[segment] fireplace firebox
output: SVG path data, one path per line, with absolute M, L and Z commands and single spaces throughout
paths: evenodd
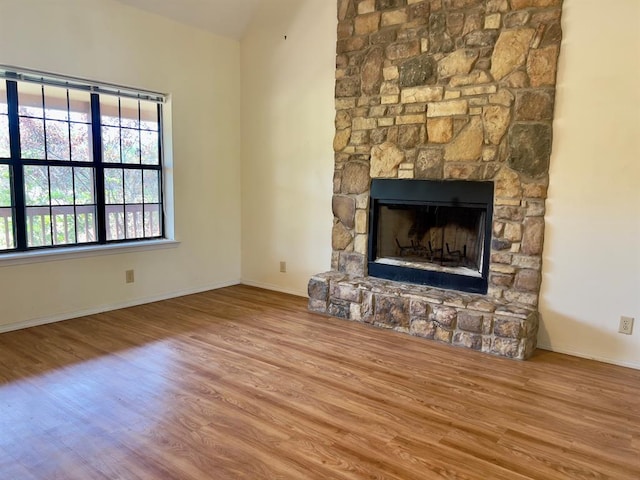
M 487 293 L 494 187 L 493 182 L 411 180 L 398 179 L 374 179 L 371 186 L 368 261 L 369 276 L 475 293 Z

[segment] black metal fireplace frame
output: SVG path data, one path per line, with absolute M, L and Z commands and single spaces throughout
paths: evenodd
M 466 292 L 483 294 L 487 293 L 491 243 L 494 188 L 493 182 L 477 181 L 444 181 L 401 179 L 373 179 L 370 191 L 368 249 L 368 272 L 369 276 L 398 281 L 413 283 Z M 380 206 L 392 204 L 446 206 L 459 207 L 471 207 L 485 210 L 485 217 L 481 277 L 475 277 L 459 274 L 376 263 L 378 219 L 377 213 Z

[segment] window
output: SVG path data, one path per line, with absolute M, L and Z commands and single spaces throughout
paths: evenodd
M 59 247 L 121 242 L 163 238 L 164 234 L 161 124 L 163 97 L 159 95 L 91 84 L 84 84 L 64 78 L 15 73 L 0 69 L 0 253 Z

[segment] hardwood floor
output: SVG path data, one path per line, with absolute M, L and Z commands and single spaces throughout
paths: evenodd
M 516 362 L 307 312 L 305 299 L 243 286 L 239 286 L 0 335 L 0 479 L 296 479 L 505 479 L 640 479 L 640 371 L 539 351 L 530 362 Z

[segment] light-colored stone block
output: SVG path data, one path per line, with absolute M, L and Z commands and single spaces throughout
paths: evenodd
M 445 161 L 454 161 L 458 162 L 467 161 L 476 161 L 481 158 L 484 139 L 483 124 L 479 116 L 473 116 L 469 123 L 450 144 L 445 147 L 444 157 Z
M 383 76 L 384 80 L 389 81 L 396 80 L 399 76 L 399 72 L 398 67 L 394 66 L 389 66 L 391 67 L 384 67 L 383 70 Z
M 462 96 L 471 96 L 492 94 L 497 91 L 496 85 L 490 84 L 488 85 L 482 85 L 462 88 Z
M 468 75 L 478 57 L 478 53 L 476 50 L 468 49 L 459 49 L 448 55 L 439 61 L 438 66 L 438 71 L 440 78 L 445 78 L 457 75 Z
M 436 118 L 430 118 L 426 120 L 428 141 L 431 143 L 447 143 L 451 141 L 453 137 L 453 119 L 450 117 L 440 117 Z
M 496 80 L 500 80 L 509 74 L 525 64 L 531 41 L 535 33 L 535 29 L 508 29 L 502 31 L 495 46 L 492 58 L 491 69 L 491 73 Z
M 364 255 L 368 254 L 367 253 L 367 249 L 368 235 L 364 234 L 359 234 L 355 236 L 354 245 L 354 250 L 356 253 L 360 253 Z
M 499 13 L 495 13 L 488 15 L 485 17 L 484 28 L 487 29 L 499 29 L 501 25 L 501 14 Z
M 427 110 L 427 117 L 439 117 L 446 116 L 463 115 L 467 114 L 468 108 L 468 102 L 465 100 L 453 100 L 449 101 L 428 103 Z
M 366 210 L 357 210 L 355 216 L 355 230 L 357 234 L 366 234 L 368 229 L 368 221 L 367 214 Z
M 526 68 L 530 81 L 531 87 L 550 86 L 555 85 L 556 72 L 559 49 L 559 45 L 551 45 L 551 46 L 531 51 L 528 59 Z
M 419 103 L 436 102 L 442 100 L 444 92 L 443 87 L 437 86 L 424 86 L 420 87 L 403 88 L 401 94 L 401 103 L 405 104 L 410 103 Z
M 358 15 L 355 19 L 354 26 L 356 35 L 367 35 L 377 31 L 380 25 L 380 13 L 377 12 L 364 15 Z
M 392 104 L 397 104 L 399 100 L 399 95 L 384 95 L 386 96 L 381 96 L 381 104 L 387 105 Z
M 375 10 L 375 0 L 361 0 L 359 4 L 358 5 L 358 14 L 360 15 L 374 12 Z
M 373 129 L 377 127 L 377 121 L 375 118 L 355 117 L 352 122 L 352 126 L 353 130 L 366 130 Z
M 413 114 L 411 115 L 403 115 L 396 117 L 396 124 L 399 125 L 418 124 L 425 123 L 426 119 L 426 114 Z
M 400 94 L 400 89 L 397 83 L 398 82 L 394 82 L 388 81 L 383 83 L 380 89 L 380 94 L 383 95 L 395 95 Z
M 400 9 L 396 10 L 393 10 L 382 13 L 381 25 L 384 27 L 406 23 L 408 21 L 408 17 L 407 13 L 405 9 Z
M 374 146 L 371 150 L 371 155 L 370 178 L 392 178 L 397 177 L 397 166 L 405 160 L 405 153 L 396 145 L 390 142 L 386 142 L 380 145 Z

